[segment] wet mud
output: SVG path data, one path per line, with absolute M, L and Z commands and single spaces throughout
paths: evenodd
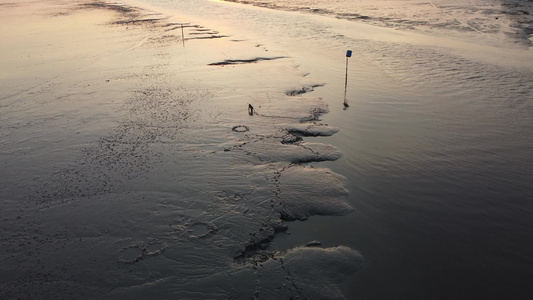
M 257 58 L 247 59 L 234 59 L 226 60 L 219 62 L 210 63 L 209 65 L 212 66 L 223 66 L 230 65 L 243 64 L 256 63 L 262 61 L 267 61 L 281 59 L 287 57 L 255 57 Z
M 322 99 L 287 94 L 279 86 L 278 69 L 285 66 L 279 56 L 221 60 L 217 54 L 196 55 L 217 41 L 210 39 L 196 40 L 184 45 L 180 37 L 169 34 L 169 29 L 185 24 L 132 7 L 102 2 L 45 6 L 48 17 L 75 18 L 105 11 L 111 13 L 88 29 L 95 35 L 83 37 L 105 39 L 108 50 L 73 58 L 81 63 L 63 66 L 69 76 L 42 76 L 43 82 L 31 82 L 2 95 L 1 101 L 7 117 L 0 122 L 0 129 L 11 132 L 2 141 L 3 187 L 0 194 L 5 201 L 1 216 L 2 230 L 0 263 L 3 276 L 0 281 L 0 298 L 38 298 L 165 299 L 171 297 L 203 299 L 263 299 L 267 298 L 342 299 L 338 284 L 361 267 L 363 259 L 356 251 L 346 247 L 322 248 L 316 243 L 279 252 L 269 250 L 270 241 L 290 227 L 290 222 L 320 215 L 345 215 L 353 210 L 346 201 L 348 194 L 343 177 L 323 168 L 313 168 L 307 163 L 338 159 L 342 153 L 331 145 L 304 141 L 306 136 L 328 136 L 339 130 L 320 122 L 320 116 L 328 111 Z M 248 89 L 236 84 L 242 77 L 234 68 L 210 68 L 209 65 L 261 68 L 271 84 L 254 91 L 257 114 L 249 117 L 245 109 L 251 97 Z M 217 32 L 189 23 L 186 34 L 199 33 L 214 36 Z M 251 53 L 264 50 L 245 42 L 237 44 Z M 214 78 L 209 84 L 197 83 L 206 76 Z M 43 63 L 55 66 L 53 58 L 43 58 Z M 293 79 L 302 77 L 293 69 Z M 256 97 L 271 93 L 279 96 Z M 298 137 L 290 143 L 288 136 Z

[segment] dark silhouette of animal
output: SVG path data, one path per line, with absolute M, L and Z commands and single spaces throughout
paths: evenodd
M 249 103 L 248 109 L 249 115 L 254 115 L 254 107 L 250 104 Z

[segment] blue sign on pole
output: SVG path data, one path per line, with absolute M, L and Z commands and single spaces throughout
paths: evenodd
M 346 57 L 351 57 L 352 53 L 352 51 L 351 50 L 347 50 Z

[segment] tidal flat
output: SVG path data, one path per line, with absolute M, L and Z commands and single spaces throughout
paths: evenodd
M 338 285 L 362 266 L 363 257 L 347 246 L 325 247 L 312 243 L 275 251 L 268 248 L 271 241 L 288 230 L 289 221 L 303 220 L 315 215 L 345 215 L 351 213 L 344 177 L 326 168 L 314 167 L 308 163 L 338 159 L 342 153 L 332 145 L 306 141 L 306 136 L 333 135 L 338 129 L 320 121 L 329 108 L 326 101 L 303 92 L 324 84 L 313 79 L 284 53 L 278 53 L 250 40 L 226 37 L 223 32 L 146 9 L 109 2 L 16 2 L 1 4 L 0 39 L 4 40 L 0 58 L 1 154 L 1 241 L 0 298 L 79 299 L 169 299 L 251 299 L 312 298 L 337 299 L 343 297 Z M 248 114 L 248 104 L 255 108 L 255 114 Z

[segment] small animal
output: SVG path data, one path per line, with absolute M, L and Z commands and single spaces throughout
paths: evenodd
M 248 109 L 249 115 L 254 115 L 254 107 L 250 104 L 249 103 Z

